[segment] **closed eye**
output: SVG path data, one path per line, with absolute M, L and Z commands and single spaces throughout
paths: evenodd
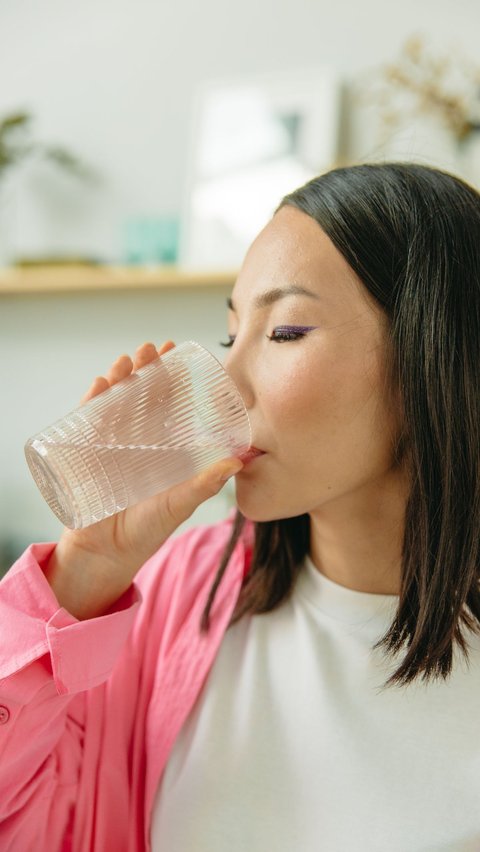
M 233 344 L 235 340 L 235 336 L 232 335 L 228 335 L 229 339 L 227 342 L 223 341 L 219 341 L 220 345 L 227 348 L 233 346 Z
M 314 330 L 315 327 L 293 326 L 279 326 L 274 329 L 271 335 L 266 335 L 269 339 L 278 342 L 290 341 L 297 340 L 303 337 L 310 331 Z
M 294 341 L 302 338 L 309 332 L 315 329 L 317 327 L 293 326 L 280 326 L 273 329 L 272 333 L 270 335 L 266 335 L 269 340 L 276 342 L 281 342 Z M 220 341 L 220 345 L 224 347 L 231 347 L 235 340 L 235 335 L 229 335 L 228 343 Z

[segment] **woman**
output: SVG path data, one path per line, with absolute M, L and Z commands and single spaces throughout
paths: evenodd
M 480 849 L 480 753 L 477 710 L 480 704 L 479 574 L 480 470 L 480 195 L 461 181 L 437 170 L 411 164 L 372 164 L 331 171 L 287 196 L 249 250 L 229 302 L 226 370 L 234 377 L 249 410 L 256 454 L 223 461 L 193 480 L 82 531 L 65 531 L 57 544 L 32 545 L 5 577 L 1 590 L 0 847 L 11 850 L 165 850 L 169 852 L 352 852 L 462 852 Z M 178 525 L 236 473 L 236 517 L 171 538 Z M 86 400 L 172 347 L 169 341 L 158 350 L 150 343 L 139 348 L 133 361 L 124 355 L 91 387 Z

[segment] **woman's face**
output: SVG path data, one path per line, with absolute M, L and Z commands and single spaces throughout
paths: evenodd
M 236 476 L 237 505 L 246 517 L 259 522 L 312 512 L 352 498 L 366 500 L 373 487 L 384 488 L 386 478 L 394 475 L 393 448 L 396 436 L 396 421 L 385 400 L 383 341 L 386 317 L 317 223 L 302 211 L 286 206 L 273 217 L 249 249 L 232 293 L 233 308 L 228 314 L 228 332 L 235 340 L 223 364 L 238 386 L 250 414 L 253 446 L 266 452 L 252 461 Z M 309 294 L 288 292 L 292 287 L 305 289 Z M 288 333 L 290 340 L 269 339 Z

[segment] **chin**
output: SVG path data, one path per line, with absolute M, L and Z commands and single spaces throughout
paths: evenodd
M 257 513 L 252 512 L 248 512 L 240 510 L 243 516 L 249 521 L 255 523 L 265 523 L 277 520 L 280 520 L 280 518 L 276 516 L 275 517 L 269 514 L 257 512 Z
M 275 507 L 271 507 L 254 505 L 252 501 L 244 500 L 246 501 L 239 500 L 237 495 L 236 507 L 247 520 L 256 523 L 276 521 L 285 519 L 295 516 L 287 511 L 281 511 L 280 508 L 275 512 Z
M 279 484 L 278 488 L 262 488 L 261 484 L 241 476 L 235 477 L 235 501 L 238 509 L 244 517 L 253 522 L 268 522 L 287 519 L 304 514 L 306 510 L 304 501 L 291 499 L 296 495 L 291 494 L 289 500 L 285 498 L 287 489 Z M 283 493 L 284 499 L 279 499 Z

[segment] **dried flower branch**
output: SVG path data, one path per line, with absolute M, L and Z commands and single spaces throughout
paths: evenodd
M 418 35 L 412 37 L 403 45 L 398 61 L 383 67 L 379 85 L 367 87 L 364 100 L 377 103 L 384 125 L 391 128 L 402 123 L 407 115 L 435 115 L 452 134 L 458 143 L 464 141 L 474 132 L 480 130 L 480 68 L 461 57 L 453 55 L 433 56 L 427 49 L 424 39 Z

